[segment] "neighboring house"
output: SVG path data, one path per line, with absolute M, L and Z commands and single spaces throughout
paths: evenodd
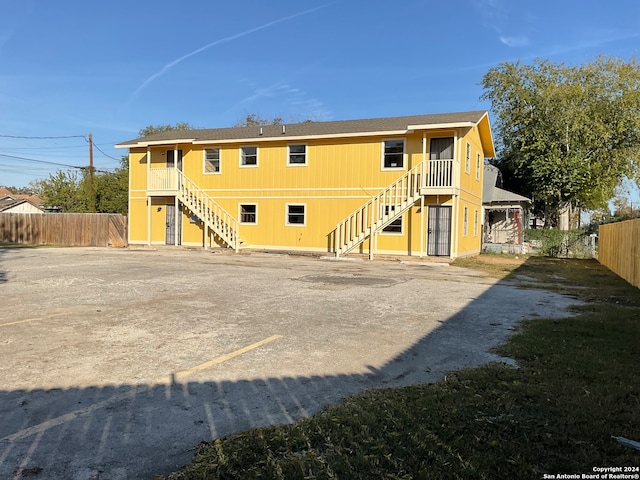
M 115 147 L 129 149 L 130 172 L 129 193 L 129 243 L 150 245 L 227 246 L 235 249 L 244 248 L 329 252 L 339 256 L 350 252 L 404 255 L 456 257 L 478 253 L 481 248 L 482 181 L 484 158 L 494 156 L 494 145 L 487 111 L 358 120 L 196 130 L 170 131 L 121 143 Z
M 532 204 L 531 199 L 500 188 L 496 185 L 502 185 L 500 170 L 492 165 L 487 164 L 484 168 L 483 203 L 485 214 L 484 223 L 483 250 L 495 252 L 520 253 L 525 253 L 524 230 L 529 222 L 529 210 Z
M 5 213 L 44 213 L 44 209 L 42 207 L 42 200 L 36 195 L 14 194 L 3 186 L 0 190 L 0 212 Z

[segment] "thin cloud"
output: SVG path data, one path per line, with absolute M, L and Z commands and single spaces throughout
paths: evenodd
M 525 47 L 530 45 L 530 42 L 528 38 L 523 36 L 519 37 L 512 37 L 500 36 L 500 42 L 510 47 Z
M 214 41 L 183 56 L 165 65 L 162 69 L 145 80 L 134 92 L 130 97 L 130 101 L 134 100 L 146 87 L 156 79 L 166 73 L 171 69 L 183 61 L 199 53 L 217 45 L 235 40 L 286 21 L 312 13 L 326 7 L 331 4 L 326 4 L 314 8 L 278 19 L 239 33 Z

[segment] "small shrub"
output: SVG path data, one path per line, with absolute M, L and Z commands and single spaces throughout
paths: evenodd
M 594 253 L 590 245 L 589 236 L 584 229 L 580 229 L 565 231 L 554 229 L 529 229 L 525 231 L 525 239 L 530 242 L 533 241 L 539 245 L 538 252 L 542 255 L 552 257 L 567 257 L 571 256 L 576 257 L 592 257 Z

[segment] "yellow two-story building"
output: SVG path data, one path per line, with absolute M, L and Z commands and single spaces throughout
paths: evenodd
M 481 250 L 482 192 L 484 159 L 496 155 L 487 111 L 341 121 L 208 129 L 169 131 L 125 142 L 115 146 L 129 149 L 130 174 L 129 187 L 129 244 L 161 245 L 244 248 L 325 252 L 339 256 L 354 252 L 376 254 L 455 257 L 477 253 Z

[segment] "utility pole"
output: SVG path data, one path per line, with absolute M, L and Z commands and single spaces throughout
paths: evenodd
M 94 177 L 93 154 L 93 150 L 92 133 L 88 133 L 89 153 L 89 206 L 89 212 L 95 213 L 96 209 L 96 198 L 94 184 Z

